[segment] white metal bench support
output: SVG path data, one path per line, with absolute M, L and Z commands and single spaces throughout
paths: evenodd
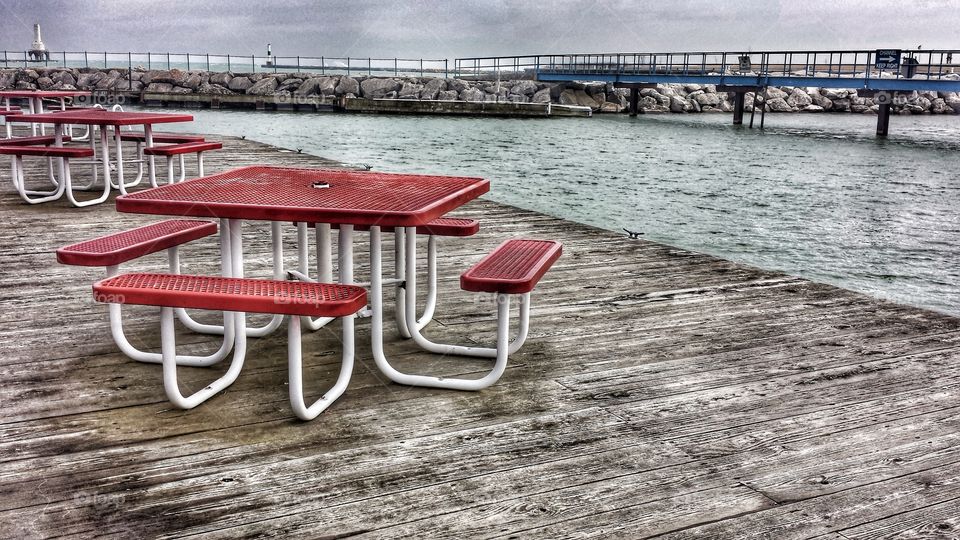
M 487 375 L 478 379 L 460 379 L 408 374 L 396 370 L 386 358 L 383 349 L 383 308 L 381 237 L 380 227 L 371 227 L 370 243 L 372 284 L 371 289 L 372 319 L 372 346 L 374 359 L 379 369 L 390 379 L 401 384 L 471 391 L 483 389 L 495 383 L 503 374 L 512 348 L 509 339 L 509 324 L 510 300 L 509 295 L 496 294 L 497 312 L 497 348 L 481 348 L 434 344 L 426 340 L 420 334 L 416 324 L 410 325 L 409 330 L 415 341 L 428 350 L 442 353 L 497 358 L 493 368 Z M 408 321 L 416 321 L 414 301 L 416 292 L 415 228 L 409 228 L 406 232 L 406 293 L 405 314 Z M 529 305 L 528 295 L 524 295 L 523 303 Z M 530 312 L 521 308 L 521 318 Z M 515 343 L 523 343 L 519 338 Z M 521 326 L 527 326 L 522 321 Z

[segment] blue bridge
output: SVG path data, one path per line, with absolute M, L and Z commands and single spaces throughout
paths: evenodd
M 913 50 L 884 49 L 880 50 L 739 52 L 629 53 L 617 53 L 461 58 L 454 60 L 457 76 L 531 78 L 543 81 L 600 81 L 631 89 L 629 112 L 637 115 L 639 89 L 669 83 L 704 84 L 716 85 L 718 90 L 734 92 L 734 124 L 742 124 L 746 91 L 762 96 L 765 88 L 772 86 L 791 86 L 856 89 L 861 97 L 873 97 L 879 106 L 877 133 L 884 137 L 888 132 L 890 107 L 898 93 L 918 91 L 960 92 L 960 50 Z

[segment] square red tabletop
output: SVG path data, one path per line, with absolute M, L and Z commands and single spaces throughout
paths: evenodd
M 393 226 L 420 226 L 439 217 L 489 191 L 489 181 L 481 178 L 379 173 L 375 172 L 251 166 L 117 197 L 115 206 L 119 212 L 185 216 L 297 222 Z
M 112 111 L 91 108 L 91 109 L 61 111 L 39 114 L 24 114 L 16 117 L 16 122 L 58 124 L 93 125 L 105 125 L 120 126 L 180 122 L 189 122 L 193 120 L 192 115 L 186 114 L 162 113 L 127 112 Z
M 92 95 L 91 91 L 69 90 L 53 90 L 49 91 L 37 90 L 4 90 L 0 92 L 0 98 L 60 98 L 86 96 Z

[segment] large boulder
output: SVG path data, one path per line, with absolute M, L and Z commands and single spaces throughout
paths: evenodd
M 695 98 L 696 102 L 702 106 L 706 106 L 715 107 L 719 105 L 721 101 L 719 96 L 714 93 L 699 93 Z
M 931 111 L 936 114 L 952 114 L 954 111 L 946 102 L 943 98 L 935 98 L 931 103 Z
M 251 87 L 252 87 L 253 83 L 248 77 L 244 76 L 235 76 L 231 78 L 228 84 L 228 89 L 234 92 L 242 93 Z
M 453 101 L 458 100 L 459 94 L 454 90 L 446 90 L 438 93 L 436 99 L 443 101 Z
M 401 99 L 420 99 L 420 92 L 423 86 L 410 82 L 404 82 L 401 88 L 398 92 L 398 97 Z
M 154 82 L 147 85 L 145 91 L 148 93 L 170 93 L 173 88 L 173 84 L 169 83 L 161 82 Z
M 531 102 L 536 103 L 547 103 L 551 102 L 551 92 L 550 88 L 545 88 L 537 91 L 531 98 Z
M 235 93 L 226 87 L 218 84 L 207 83 L 202 85 L 198 88 L 198 92 L 202 94 L 225 95 L 230 95 Z
M 482 90 L 475 88 L 465 88 L 459 95 L 460 100 L 465 101 L 484 101 L 485 94 Z
M 345 95 L 351 93 L 355 95 L 360 94 L 360 84 L 358 80 L 349 76 L 344 76 L 340 78 L 338 83 L 334 90 L 336 95 Z
M 802 89 L 796 87 L 786 101 L 791 107 L 800 108 L 802 109 L 813 102 L 812 98 Z
M 266 77 L 258 81 L 246 90 L 246 95 L 258 95 L 262 96 L 274 94 L 279 85 L 277 78 L 273 77 Z
M 781 99 L 786 100 L 790 94 L 776 87 L 768 87 L 766 90 L 766 95 L 768 99 L 772 100 L 777 99 Z
M 97 83 L 106 75 L 101 72 L 82 73 L 77 81 L 76 87 L 85 90 L 91 90 L 95 88 Z
M 337 77 L 321 77 L 319 83 L 318 90 L 320 94 L 326 96 L 330 96 L 335 95 L 335 91 L 339 80 Z
M 786 100 L 780 97 L 770 99 L 766 102 L 771 112 L 791 112 L 795 109 L 788 104 Z
M 519 95 L 533 96 L 538 90 L 538 86 L 536 82 L 528 80 L 523 80 L 515 84 L 510 90 L 511 93 Z
M 362 96 L 369 99 L 383 98 L 392 92 L 398 92 L 402 87 L 401 83 L 393 79 L 385 78 L 369 78 L 364 80 L 360 85 Z
M 806 106 L 802 109 L 802 112 L 815 113 L 819 113 L 824 112 L 824 108 L 820 106 L 811 104 Z
M 199 88 L 203 81 L 201 73 L 192 73 L 184 79 L 177 85 L 194 91 Z
M 441 91 L 445 91 L 447 86 L 445 79 L 435 78 L 430 78 L 420 91 L 420 99 L 429 100 L 435 100 Z
M 4 71 L 0 72 L 0 88 L 4 88 L 4 89 L 13 87 L 16 83 L 16 72 L 11 70 L 12 71 Z
M 557 100 L 558 103 L 562 105 L 578 105 L 576 90 L 570 89 L 564 89 L 560 94 Z
M 232 73 L 228 72 L 211 73 L 209 79 L 209 84 L 214 85 L 218 85 L 222 87 L 228 87 L 229 84 L 233 77 Z
M 37 79 L 37 83 L 38 87 L 42 90 L 49 90 L 54 85 L 54 81 L 49 77 L 43 76 Z
M 178 84 L 188 77 L 187 73 L 178 69 L 172 69 L 170 70 L 152 70 L 145 73 L 142 80 L 147 84 L 155 82 L 160 83 Z
M 138 80 L 129 80 L 125 77 L 118 81 L 114 89 L 120 91 L 140 92 L 144 87 L 143 83 Z M 63 85 L 60 89 L 69 89 L 69 85 Z
M 669 108 L 671 112 L 680 113 L 687 112 L 689 106 L 686 100 L 679 97 L 674 96 L 670 98 L 670 103 Z
M 448 89 L 460 93 L 464 90 L 470 87 L 469 83 L 460 79 L 447 79 L 446 81 Z
M 65 71 L 59 71 L 52 74 L 51 77 L 55 84 L 64 85 L 76 86 L 77 80 L 70 71 L 63 70 Z M 2 79 L 0 79 L 0 86 L 1 88 L 3 86 Z M 0 78 L 3 76 L 0 74 Z
M 301 96 L 312 96 L 320 93 L 320 88 L 323 78 L 319 77 L 312 77 L 302 82 L 293 93 L 294 95 Z

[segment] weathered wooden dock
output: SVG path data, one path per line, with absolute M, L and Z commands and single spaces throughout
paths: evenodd
M 459 290 L 458 273 L 507 236 L 533 236 L 563 240 L 566 252 L 535 292 L 531 337 L 498 384 L 478 394 L 410 388 L 384 382 L 369 353 L 369 323 L 358 323 L 358 364 L 346 395 L 312 423 L 297 421 L 289 409 L 284 333 L 253 341 L 244 372 L 230 389 L 192 411 L 173 410 L 163 396 L 160 367 L 129 361 L 109 338 L 106 306 L 93 303 L 90 286 L 102 270 L 57 266 L 52 252 L 63 244 L 152 221 L 148 216 L 117 214 L 111 204 L 77 210 L 62 204 L 27 206 L 13 193 L 4 167 L 0 243 L 0 537 L 21 538 L 59 536 L 136 538 L 198 535 L 219 538 L 258 537 L 651 537 L 872 538 L 893 536 L 957 538 L 960 529 L 960 319 L 601 230 L 488 201 L 473 202 L 458 213 L 483 220 L 477 238 L 441 241 L 441 303 L 428 335 L 453 341 L 490 342 L 494 332 L 492 303 Z M 230 138 L 222 152 L 211 154 L 206 167 L 213 171 L 254 163 L 336 167 L 331 161 Z M 308 398 L 329 387 L 340 367 L 336 333 L 324 331 L 304 337 Z M 427 355 L 389 329 L 388 351 L 407 367 L 455 374 L 480 373 L 487 362 Z M 159 345 L 157 314 L 150 308 L 130 308 L 129 337 L 144 348 Z M 247 227 L 248 276 L 269 276 L 265 227 Z M 206 239 L 181 251 L 189 272 L 216 272 L 216 239 Z M 181 370 L 184 387 L 200 388 L 223 368 Z M 182 331 L 177 339 L 195 352 L 215 347 L 214 339 Z M 165 257 L 157 253 L 128 269 L 165 269 Z M 293 228 L 288 228 L 288 263 L 293 264 Z M 366 273 L 362 246 L 358 279 Z

